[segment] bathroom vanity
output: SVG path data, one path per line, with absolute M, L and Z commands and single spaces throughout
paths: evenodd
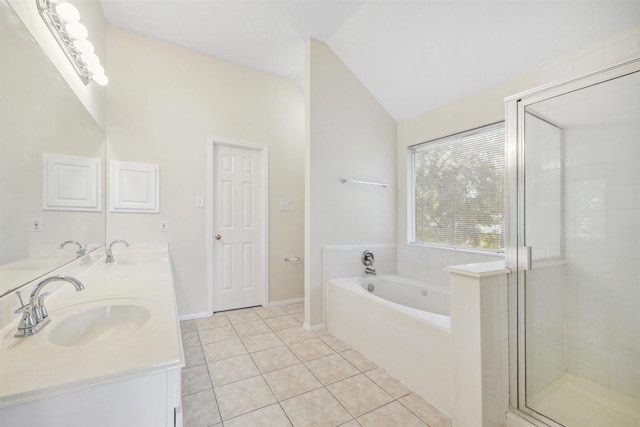
M 103 251 L 95 251 L 54 272 L 61 275 L 72 274 L 84 284 L 85 290 L 79 291 L 65 282 L 50 283 L 44 290 L 52 294 L 45 299 L 50 321 L 38 334 L 26 337 L 16 337 L 19 315 L 0 330 L 0 424 L 13 427 L 44 425 L 51 427 L 91 426 L 96 427 L 181 427 L 181 371 L 184 361 L 169 254 L 166 250 L 153 253 L 117 256 L 114 263 L 106 263 Z M 19 306 L 17 298 L 9 295 L 14 301 L 14 309 Z

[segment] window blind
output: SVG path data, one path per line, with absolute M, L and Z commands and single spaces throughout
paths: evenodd
M 426 243 L 456 247 L 489 250 L 501 250 L 504 246 L 504 189 L 505 137 L 504 122 L 498 123 L 425 143 L 411 147 L 413 160 L 414 186 L 414 240 L 418 243 Z

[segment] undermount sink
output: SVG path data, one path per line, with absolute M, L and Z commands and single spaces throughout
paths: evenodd
M 126 336 L 144 326 L 150 320 L 150 311 L 144 307 L 132 304 L 114 304 L 95 307 L 70 315 L 61 319 L 55 319 L 49 326 L 50 330 L 48 337 L 51 343 L 59 346 L 74 347 L 85 346 L 107 340 Z

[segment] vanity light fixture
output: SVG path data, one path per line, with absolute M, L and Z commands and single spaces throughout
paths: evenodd
M 104 86 L 108 83 L 108 79 L 98 57 L 94 52 L 94 46 L 88 39 L 88 30 L 80 21 L 80 13 L 76 7 L 67 2 L 55 3 L 49 0 L 36 0 L 38 10 L 43 20 L 68 58 L 85 85 L 93 81 L 99 85 Z

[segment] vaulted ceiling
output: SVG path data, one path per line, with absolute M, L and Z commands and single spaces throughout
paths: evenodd
M 353 73 L 397 121 L 402 121 L 538 67 L 546 62 L 612 36 L 640 23 L 640 0 L 366 0 L 101 0 L 106 18 L 110 24 L 290 79 L 302 87 L 304 80 L 305 37 L 311 36 L 327 43 Z

